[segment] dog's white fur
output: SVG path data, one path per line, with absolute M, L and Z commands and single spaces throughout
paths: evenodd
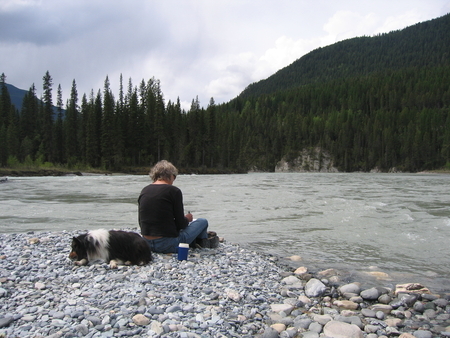
M 97 250 L 95 255 L 91 257 L 89 257 L 89 260 L 103 260 L 103 261 L 107 260 L 109 253 L 108 248 L 109 234 L 108 230 L 102 229 L 95 229 L 97 230 L 93 230 L 88 233 L 88 237 L 93 239 L 95 241 L 100 243 L 100 245 Z

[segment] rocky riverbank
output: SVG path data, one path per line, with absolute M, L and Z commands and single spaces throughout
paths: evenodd
M 0 336 L 7 337 L 262 337 L 296 337 L 311 338 L 324 337 L 369 338 L 386 337 L 417 338 L 450 337 L 450 308 L 448 295 L 435 295 L 422 286 L 412 284 L 397 286 L 396 291 L 377 286 L 362 291 L 359 284 L 342 282 L 339 271 L 332 269 L 310 274 L 304 266 L 294 270 L 283 264 L 277 257 L 264 255 L 227 243 L 221 243 L 218 249 L 191 250 L 188 261 L 178 261 L 174 255 L 154 254 L 154 261 L 147 266 L 122 266 L 112 271 L 107 264 L 99 263 L 77 268 L 68 258 L 71 238 L 80 233 L 62 232 L 43 232 L 45 233 L 0 234 Z

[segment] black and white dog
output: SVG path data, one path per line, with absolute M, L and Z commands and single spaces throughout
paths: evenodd
M 110 264 L 110 268 L 117 268 L 118 265 L 144 265 L 149 263 L 152 259 L 151 251 L 145 239 L 135 232 L 129 232 L 118 230 L 111 230 L 100 229 L 93 230 L 72 239 L 72 249 L 69 258 L 75 261 L 74 265 L 86 265 L 89 261 L 100 260 Z

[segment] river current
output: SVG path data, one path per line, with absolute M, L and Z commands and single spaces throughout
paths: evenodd
M 283 257 L 299 255 L 303 260 L 295 266 L 303 265 L 314 271 L 329 268 L 343 270 L 342 278 L 349 281 L 361 279 L 368 284 L 393 286 L 397 283 L 420 282 L 435 292 L 450 291 L 450 175 L 418 174 L 362 174 L 275 173 L 252 173 L 239 175 L 179 175 L 175 183 L 184 193 L 185 212 L 191 211 L 195 217 L 208 218 L 210 228 L 229 241 L 258 252 L 265 252 Z M 73 230 L 83 231 L 98 228 L 137 228 L 137 199 L 142 188 L 151 182 L 148 176 L 113 175 L 109 176 L 83 176 L 8 178 L 7 182 L 0 184 L 0 233 L 6 233 Z M 67 238 L 68 251 L 71 238 Z

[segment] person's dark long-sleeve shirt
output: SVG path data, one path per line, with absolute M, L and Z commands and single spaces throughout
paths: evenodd
M 141 231 L 142 235 L 150 236 L 173 237 L 177 237 L 180 231 L 188 226 L 188 220 L 184 215 L 183 198 L 181 190 L 173 185 L 165 184 L 150 184 L 142 190 L 138 200 L 139 208 L 138 212 Z

